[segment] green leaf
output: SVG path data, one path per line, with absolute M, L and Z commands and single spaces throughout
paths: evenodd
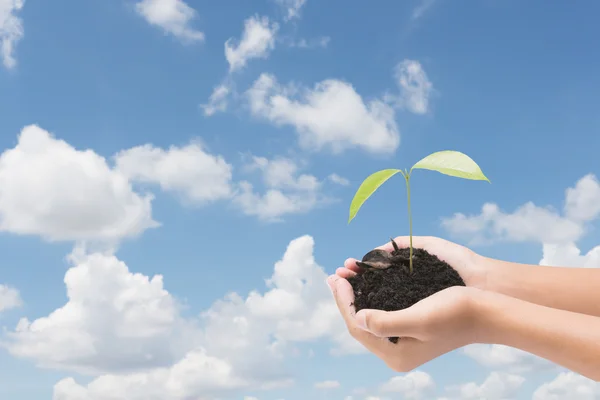
M 423 169 L 437 171 L 443 174 L 466 179 L 487 181 L 491 183 L 476 163 L 468 156 L 460 152 L 447 150 L 433 153 L 417 162 L 411 169 Z
M 362 205 L 382 184 L 394 175 L 398 173 L 404 174 L 400 169 L 385 169 L 374 173 L 367 177 L 362 183 L 355 194 L 350 206 L 349 218 L 348 223 L 354 218 Z

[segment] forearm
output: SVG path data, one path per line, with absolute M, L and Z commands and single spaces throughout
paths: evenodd
M 513 263 L 488 258 L 484 258 L 483 262 L 488 272 L 485 289 L 549 307 L 597 316 L 600 316 L 600 269 L 586 268 L 554 267 Z
M 548 360 L 589 378 L 600 381 L 600 318 L 594 316 L 576 313 L 547 307 L 491 292 L 483 292 L 476 306 L 481 335 L 478 339 L 479 343 L 499 344 L 517 348 Z

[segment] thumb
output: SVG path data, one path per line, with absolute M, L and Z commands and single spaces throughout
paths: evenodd
M 413 313 L 407 310 L 402 310 L 389 312 L 371 309 L 364 309 L 356 313 L 355 318 L 357 325 L 361 328 L 379 337 L 413 336 L 417 333 L 419 326 L 419 321 L 412 315 Z

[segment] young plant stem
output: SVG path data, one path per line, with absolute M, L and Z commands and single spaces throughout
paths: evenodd
M 413 171 L 406 171 L 404 175 L 406 183 L 407 191 L 408 219 L 409 217 L 409 241 L 410 245 L 409 250 L 409 270 L 412 275 L 413 269 L 413 254 L 412 231 L 412 219 L 411 212 L 410 189 L 410 173 Z

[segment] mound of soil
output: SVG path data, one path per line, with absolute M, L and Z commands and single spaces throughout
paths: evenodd
M 400 248 L 391 252 L 392 266 L 386 269 L 367 269 L 362 273 L 348 279 L 353 288 L 355 298 L 354 305 L 357 312 L 362 309 L 377 309 L 387 311 L 394 311 L 407 308 L 421 300 L 449 287 L 456 286 L 465 286 L 463 279 L 450 265 L 424 250 L 417 248 L 413 248 L 413 273 L 409 273 L 409 248 Z M 390 342 L 397 344 L 399 337 L 390 337 Z

